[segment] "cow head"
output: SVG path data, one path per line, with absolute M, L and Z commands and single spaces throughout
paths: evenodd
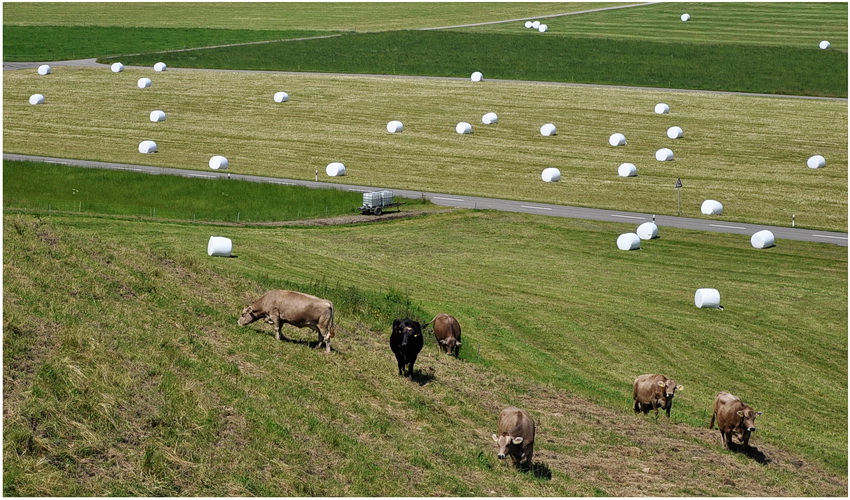
M 497 436 L 496 434 L 492 434 L 492 438 L 496 443 L 499 449 L 497 455 L 500 460 L 504 460 L 509 452 L 508 448 L 514 446 L 521 445 L 523 441 L 523 437 L 516 437 L 505 435 Z M 524 454 L 521 458 L 524 458 Z
M 449 353 L 454 353 L 455 349 L 459 349 L 462 343 L 453 337 L 450 337 L 446 339 L 442 339 L 438 340 L 439 344 L 447 349 Z
M 411 339 L 422 335 L 422 329 L 420 323 L 405 317 L 403 320 L 396 319 L 393 324 L 393 333 L 401 336 L 400 346 L 406 346 Z
M 763 415 L 762 411 L 756 412 L 752 408 L 746 407 L 745 408 L 736 412 L 737 416 L 741 418 L 741 429 L 748 432 L 753 432 L 757 430 L 754 424 L 756 417 Z
M 247 305 L 242 311 L 238 323 L 241 326 L 245 326 L 261 318 L 262 315 L 254 313 L 252 305 Z
M 667 379 L 666 382 L 660 381 L 658 383 L 659 387 L 662 388 L 664 394 L 664 398 L 669 401 L 674 397 L 677 390 L 682 390 L 684 389 L 682 385 L 677 385 L 673 379 Z

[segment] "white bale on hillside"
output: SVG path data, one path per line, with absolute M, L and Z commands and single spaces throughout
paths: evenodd
M 472 132 L 472 125 L 467 122 L 459 122 L 456 126 L 456 132 L 459 134 L 471 134 Z
M 215 256 L 230 257 L 232 250 L 232 243 L 231 239 L 225 237 L 211 236 L 209 240 L 207 252 L 209 256 Z
M 815 168 L 821 168 L 825 166 L 826 162 L 824 157 L 820 155 L 815 155 L 808 158 L 807 163 L 808 168 L 814 169 Z
M 548 31 L 548 25 L 544 24 L 540 24 L 538 28 L 538 31 L 542 33 Z
M 557 134 L 557 130 L 554 124 L 550 123 L 549 123 L 542 125 L 540 131 L 541 135 L 546 136 L 553 136 Z
M 148 78 L 140 78 L 137 83 L 138 87 L 141 88 L 146 88 L 151 87 L 152 83 L 152 81 Z
M 117 73 L 117 72 L 121 72 L 124 70 L 124 66 L 121 62 L 116 62 L 111 65 L 111 71 Z
M 646 222 L 639 225 L 636 232 L 640 239 L 644 240 L 648 240 L 653 239 L 658 237 L 658 227 L 655 223 L 651 222 Z
M 751 244 L 754 248 L 761 249 L 772 247 L 775 245 L 775 236 L 771 231 L 767 230 L 759 231 L 752 235 L 751 240 Z
M 680 16 L 681 21 L 686 22 L 690 20 L 691 18 L 690 14 L 686 13 L 685 13 Z
M 617 245 L 620 250 L 626 251 L 631 250 L 640 249 L 641 241 L 639 236 L 635 233 L 624 233 L 619 236 L 617 240 Z
M 482 123 L 485 124 L 494 124 L 498 123 L 498 117 L 496 113 L 492 112 L 488 112 L 482 116 Z
M 719 201 L 713 200 L 705 200 L 701 206 L 701 210 L 702 214 L 709 215 L 722 215 L 723 211 L 723 205 Z
M 829 49 L 830 45 L 831 45 L 829 41 L 824 40 L 819 43 L 819 48 L 822 49 Z
M 561 173 L 559 169 L 552 167 L 550 167 L 543 170 L 541 174 L 541 177 L 544 182 L 556 182 L 560 181 Z
M 668 148 L 663 148 L 656 151 L 655 156 L 657 161 L 669 161 L 673 160 L 674 156 L 673 151 Z
M 670 110 L 670 106 L 665 103 L 659 103 L 655 106 L 654 110 L 656 114 L 668 114 Z
M 532 28 L 537 29 L 539 29 L 540 24 L 541 25 L 540 21 L 533 21 L 532 24 Z
M 139 152 L 144 154 L 153 153 L 157 153 L 157 146 L 155 142 L 151 140 L 145 140 L 140 143 L 138 148 Z
M 340 162 L 332 162 L 327 165 L 326 170 L 326 174 L 331 177 L 342 176 L 346 175 L 346 170 L 344 164 Z
M 622 163 L 618 168 L 618 175 L 622 177 L 633 177 L 637 175 L 637 170 L 635 165 L 631 163 Z
M 683 137 L 683 130 L 682 128 L 677 126 L 673 126 L 673 127 L 668 128 L 667 133 L 668 138 L 673 139 L 677 139 Z
M 530 21 L 526 21 L 524 25 L 525 25 L 525 28 L 532 28 L 532 24 L 534 24 Z
M 274 101 L 278 103 L 280 103 L 288 101 L 289 97 L 288 93 L 284 92 L 281 91 L 274 94 Z
M 483 75 L 481 72 L 477 71 L 472 73 L 471 77 L 471 81 L 476 82 L 482 81 L 483 79 Z
M 165 121 L 166 119 L 166 114 L 164 111 L 160 110 L 155 110 L 150 113 L 150 121 L 154 122 L 158 122 Z
M 615 133 L 610 136 L 608 141 L 611 146 L 621 146 L 626 145 L 627 141 L 625 135 L 621 133 Z
M 46 64 L 42 64 L 44 65 L 40 65 L 37 69 L 38 74 L 41 75 L 46 75 L 51 73 L 52 72 L 52 68 L 48 65 Z
M 209 161 L 209 168 L 217 170 L 224 170 L 228 168 L 229 162 L 226 157 L 219 155 L 214 155 Z
M 696 290 L 694 301 L 697 308 L 720 308 L 720 294 L 717 289 L 709 288 L 701 288 Z
M 33 105 L 43 104 L 45 99 L 43 95 L 38 93 L 31 96 L 30 95 L 29 102 L 32 106 Z
M 389 133 L 395 133 L 402 132 L 404 129 L 402 122 L 397 120 L 394 120 L 387 123 L 386 128 Z
M 154 65 L 154 70 L 158 72 L 161 72 L 166 71 L 167 67 L 165 63 L 163 62 L 159 62 Z

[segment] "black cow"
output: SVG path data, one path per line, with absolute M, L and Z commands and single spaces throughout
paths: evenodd
M 423 346 L 422 328 L 420 323 L 405 317 L 404 319 L 397 319 L 393 322 L 392 333 L 390 339 L 390 346 L 397 360 L 399 373 L 400 376 L 405 376 L 404 370 L 404 366 L 407 365 L 408 369 L 406 376 L 412 377 L 413 373 L 413 366 L 419 353 Z

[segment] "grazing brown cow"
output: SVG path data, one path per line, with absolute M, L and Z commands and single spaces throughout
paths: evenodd
M 764 412 L 754 410 L 735 396 L 727 392 L 718 392 L 714 404 L 714 411 L 710 422 L 709 429 L 714 429 L 715 419 L 721 434 L 721 442 L 725 448 L 731 449 L 733 435 L 738 438 L 745 450 L 749 448 L 750 434 L 756 430 L 754 423 L 756 417 L 761 416 Z
M 458 357 L 461 344 L 461 328 L 457 320 L 453 316 L 446 314 L 439 314 L 423 326 L 423 328 L 428 325 L 433 323 L 434 334 L 440 347 L 444 352 Z
M 633 395 L 634 399 L 634 410 L 637 414 L 642 411 L 646 414 L 651 410 L 655 410 L 656 418 L 660 409 L 664 409 L 669 419 L 673 400 L 676 390 L 683 390 L 683 386 L 676 384 L 675 380 L 668 378 L 661 374 L 646 374 L 635 378 Z
M 499 447 L 497 457 L 502 460 L 510 455 L 515 466 L 530 467 L 532 462 L 535 434 L 535 424 L 533 418 L 525 411 L 512 406 L 501 410 L 498 422 L 498 434 L 492 434 L 492 437 Z
M 330 353 L 330 339 L 335 336 L 334 319 L 334 307 L 332 302 L 310 295 L 295 291 L 281 290 L 273 290 L 268 292 L 252 304 L 244 308 L 238 321 L 239 325 L 244 326 L 261 319 L 273 325 L 275 334 L 277 340 L 286 339 L 281 332 L 283 325 L 288 324 L 301 328 L 307 327 L 318 333 L 318 349 L 324 344 Z

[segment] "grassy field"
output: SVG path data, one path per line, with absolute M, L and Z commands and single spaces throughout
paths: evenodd
M 322 179 L 333 182 L 484 196 L 662 214 L 676 214 L 675 179 L 683 179 L 682 208 L 685 216 L 699 216 L 702 200 L 715 198 L 725 205 L 722 220 L 788 225 L 794 213 L 799 226 L 847 231 L 847 105 L 843 102 L 606 88 L 600 89 L 528 83 L 422 79 L 179 71 L 126 70 L 118 75 L 105 69 L 67 67 L 41 78 L 34 70 L 4 72 L 4 150 L 10 152 L 206 170 L 209 157 L 219 153 L 229 158 L 232 172 L 312 180 L 332 160 L 346 164 L 347 177 Z M 562 171 L 561 183 L 541 183 L 540 171 L 553 165 Z M 637 165 L 638 177 L 618 178 L 617 167 L 625 161 Z M 139 155 L 137 145 L 148 138 L 160 146 L 156 155 Z M 827 159 L 826 169 L 807 169 L 806 158 L 819 153 Z M 664 146 L 675 151 L 675 161 L 657 162 L 654 153 Z M 626 134 L 628 145 L 617 148 L 608 145 L 608 137 L 615 132 Z M 389 134 L 384 127 L 389 120 L 401 120 L 406 126 L 402 134 Z M 480 125 L 480 116 L 493 110 L 501 118 L 496 126 Z M 457 135 L 453 127 L 462 120 L 474 124 L 472 135 Z M 544 138 L 538 131 L 548 121 L 558 126 L 558 135 Z M 147 115 L 156 108 L 167 112 L 167 121 L 152 124 Z M 678 141 L 666 138 L 666 129 L 676 124 L 686 132 Z M 45 95 L 45 105 L 29 106 L 27 98 L 36 91 Z M 289 92 L 290 101 L 276 105 L 271 96 L 280 89 Z M 652 111 L 657 102 L 668 102 L 672 113 L 659 116 Z M 150 89 L 137 89 L 136 80 L 145 75 L 154 81 Z
M 738 236 L 667 230 L 639 252 L 620 252 L 613 244 L 623 225 L 485 212 L 458 212 L 372 226 L 289 229 L 227 228 L 239 259 L 209 259 L 202 251 L 210 229 L 191 225 L 6 214 L 4 227 L 4 494 L 14 496 L 138 495 L 223 496 L 449 496 L 846 496 L 847 384 L 846 250 L 836 246 L 781 241 L 773 250 L 756 251 Z M 338 333 L 331 356 L 307 348 L 314 335 L 289 329 L 293 343 L 276 343 L 267 326 L 238 327 L 235 320 L 242 305 L 268 288 L 297 288 L 331 298 L 336 302 Z M 459 317 L 465 332 L 460 362 L 439 354 L 432 342 L 423 350 L 414 382 L 398 378 L 386 340 L 392 319 L 406 313 L 422 319 L 444 310 Z M 529 409 L 539 423 L 535 463 L 530 473 L 508 471 L 496 460 L 491 438 L 499 408 L 513 403 Z M 717 390 L 731 390 L 762 411 L 752 457 L 721 450 L 717 432 L 706 429 L 712 397 Z M 632 414 L 629 385 L 636 374 L 658 370 L 674 376 L 686 387 L 677 398 L 671 422 Z M 693 307 L 693 289 L 704 286 L 720 288 L 726 311 L 700 310 Z

